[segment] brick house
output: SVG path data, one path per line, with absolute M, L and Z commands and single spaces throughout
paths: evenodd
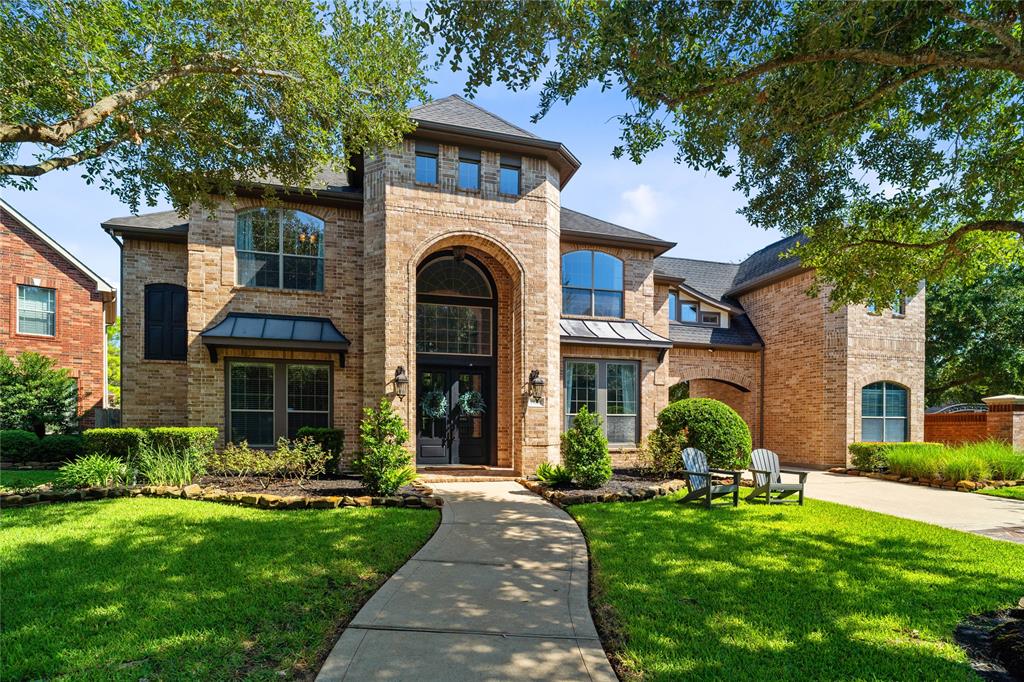
M 559 194 L 581 164 L 561 143 L 544 140 L 454 95 L 413 109 L 418 128 L 397 148 L 359 160 L 349 174 L 322 174 L 313 188 L 271 187 L 280 201 L 268 206 L 261 188 L 241 188 L 235 202 L 221 201 L 213 211 L 195 206 L 187 219 L 168 212 L 107 220 L 102 227 L 123 244 L 122 417 L 124 425 L 199 424 L 220 426 L 223 439 L 266 445 L 308 423 L 344 428 L 352 452 L 362 408 L 387 395 L 406 420 L 419 466 L 480 465 L 531 473 L 541 461 L 558 460 L 560 434 L 583 403 L 602 414 L 616 462 L 628 463 L 668 399 L 670 385 L 689 381 L 691 395 L 720 397 L 746 418 L 755 444 L 774 448 L 788 461 L 820 466 L 844 462 L 847 443 L 864 437 L 920 440 L 923 414 L 924 293 L 914 292 L 894 312 L 852 307 L 831 311 L 825 297 L 804 294 L 814 275 L 782 257 L 792 240 L 772 244 L 738 265 L 664 257 L 675 244 L 562 207 Z
M 107 356 L 106 325 L 116 322 L 116 294 L 114 288 L 43 231 L 0 198 L 0 343 L 4 352 L 13 356 L 30 350 L 54 359 L 57 366 L 67 369 L 77 383 L 80 426 L 87 427 L 95 425 L 95 409 L 107 407 Z

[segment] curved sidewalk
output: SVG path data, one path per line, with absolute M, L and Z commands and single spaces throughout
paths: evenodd
M 445 499 L 440 527 L 430 541 L 365 604 L 340 637 L 316 678 L 318 682 L 342 680 L 586 680 L 613 682 L 617 679 L 603 651 L 588 608 L 588 560 L 584 538 L 575 522 L 563 511 L 511 481 L 479 483 L 450 483 L 434 485 Z

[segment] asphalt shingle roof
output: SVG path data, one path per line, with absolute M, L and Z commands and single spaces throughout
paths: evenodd
M 414 120 L 444 124 L 509 135 L 538 139 L 536 135 L 502 118 L 457 95 L 453 94 L 427 103 L 411 109 L 409 113 Z
M 134 230 L 140 229 L 151 230 L 155 233 L 162 233 L 170 235 L 186 235 L 188 231 L 188 218 L 183 218 L 174 210 L 112 218 L 101 223 L 104 229 L 111 229 L 126 228 Z
M 562 233 L 571 233 L 626 240 L 630 240 L 662 245 L 667 249 L 673 247 L 674 243 L 665 241 L 651 235 L 634 230 L 606 221 L 563 207 L 560 212 L 560 229 Z
M 759 347 L 763 345 L 759 335 L 746 314 L 732 314 L 730 318 L 730 328 L 724 328 L 674 322 L 669 323 L 669 336 L 674 343 L 701 345 L 715 345 Z

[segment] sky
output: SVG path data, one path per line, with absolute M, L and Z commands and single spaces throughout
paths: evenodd
M 473 102 L 542 138 L 564 143 L 583 164 L 561 194 L 563 206 L 677 243 L 667 255 L 730 262 L 738 261 L 783 235 L 750 226 L 736 211 L 745 204 L 743 195 L 732 189 L 732 180 L 692 170 L 674 162 L 672 148 L 663 148 L 648 155 L 642 165 L 610 156 L 620 134 L 615 116 L 631 109 L 621 93 L 590 88 L 568 104 L 557 104 L 537 125 L 529 122 L 538 105 L 537 90 L 515 93 L 499 86 L 479 90 Z M 75 169 L 51 172 L 39 179 L 35 191 L 0 190 L 1 197 L 119 290 L 119 255 L 117 246 L 99 226 L 106 219 L 131 214 L 129 207 L 95 185 L 87 185 Z M 432 73 L 431 97 L 438 98 L 463 92 L 464 74 L 446 70 Z M 166 201 L 153 208 L 141 207 L 140 213 L 170 209 Z

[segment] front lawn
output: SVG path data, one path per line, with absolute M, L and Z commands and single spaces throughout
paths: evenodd
M 47 483 L 53 482 L 57 474 L 56 470 L 2 470 L 0 473 L 0 489 L 11 490 L 30 488 Z
M 1024 486 L 1013 486 L 1015 487 L 988 488 L 975 491 L 981 494 L 1006 498 L 1024 500 Z
M 382 508 L 349 508 L 328 510 L 270 511 L 183 500 L 136 498 L 4 510 L 0 522 L 0 571 L 3 575 L 1 644 L 5 679 L 275 679 L 312 676 L 342 626 L 377 587 L 429 538 L 439 520 L 435 511 Z
M 569 507 L 588 538 L 595 574 L 594 606 L 608 645 L 618 650 L 620 669 L 645 680 L 704 679 L 776 680 L 781 679 L 966 679 L 972 676 L 963 653 L 952 641 L 953 628 L 968 614 L 1009 606 L 1024 594 L 1024 546 L 1008 543 L 812 499 L 805 506 L 771 507 L 750 504 L 710 510 L 676 504 L 673 497 L 638 503 L 591 504 Z

